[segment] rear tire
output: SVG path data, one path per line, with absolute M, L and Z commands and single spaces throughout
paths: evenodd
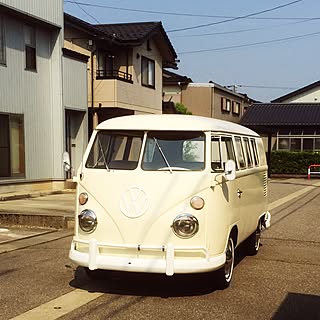
M 254 256 L 255 255 L 258 253 L 260 247 L 261 237 L 262 225 L 261 218 L 258 223 L 257 229 L 251 234 L 247 240 L 247 249 L 248 255 Z
M 220 269 L 215 272 L 215 277 L 216 275 L 217 282 L 219 289 L 223 289 L 228 288 L 230 284 L 232 279 L 234 266 L 235 253 L 234 242 L 231 236 L 229 236 L 229 237 L 226 250 L 226 261 L 224 266 Z

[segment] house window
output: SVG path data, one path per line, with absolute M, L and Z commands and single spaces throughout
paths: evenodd
M 6 64 L 6 54 L 5 37 L 4 22 L 4 18 L 0 15 L 0 64 Z
M 4 114 L 0 114 L 0 177 L 4 177 L 6 178 L 11 177 L 24 176 L 25 171 L 24 142 L 24 126 L 23 115 Z
M 142 66 L 141 74 L 142 76 L 142 85 L 145 86 L 153 88 L 155 88 L 155 61 L 142 56 L 141 60 Z
M 221 98 L 221 110 L 223 111 L 230 112 L 231 108 L 231 100 L 229 99 Z
M 35 71 L 36 69 L 36 29 L 28 25 L 25 25 L 24 29 L 25 47 L 26 68 L 26 70 L 31 70 Z
M 233 101 L 232 106 L 232 112 L 235 114 L 239 115 L 240 113 L 240 103 L 238 102 Z
M 303 151 L 306 152 L 312 152 L 313 150 L 313 140 L 315 139 L 309 138 L 304 138 L 303 141 Z

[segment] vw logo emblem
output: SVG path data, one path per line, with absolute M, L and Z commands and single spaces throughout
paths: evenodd
M 122 213 L 126 216 L 130 218 L 136 218 L 141 216 L 145 213 L 148 208 L 148 201 L 146 193 L 141 188 L 134 186 L 132 186 L 125 190 L 122 194 L 120 200 L 120 209 Z

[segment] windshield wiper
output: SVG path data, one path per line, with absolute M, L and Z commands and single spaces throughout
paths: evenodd
M 107 164 L 106 157 L 105 159 L 104 151 L 102 147 L 100 139 L 98 139 L 99 143 L 100 151 L 102 155 L 105 167 L 109 173 L 110 169 Z
M 167 159 L 160 146 L 156 138 L 154 136 L 153 138 L 157 146 L 159 151 L 165 162 L 171 174 L 172 174 L 172 169 Z

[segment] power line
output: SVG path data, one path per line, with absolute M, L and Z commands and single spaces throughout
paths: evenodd
M 205 33 L 198 34 L 180 35 L 172 36 L 172 38 L 180 38 L 199 37 L 203 37 L 207 36 L 220 35 L 231 34 L 247 32 L 254 31 L 263 30 L 268 29 L 281 27 L 290 25 L 303 23 L 316 20 L 314 18 L 310 18 L 302 21 L 293 22 L 289 23 L 280 24 L 272 26 L 268 26 L 257 28 L 252 28 L 236 30 L 226 31 L 219 32 Z
M 75 1 L 68 1 L 68 2 L 76 4 L 85 14 L 92 18 L 95 22 L 100 23 L 94 16 L 90 14 L 85 10 L 81 7 L 80 3 L 79 3 Z
M 304 38 L 307 37 L 320 34 L 320 32 L 316 32 L 312 33 L 301 35 L 284 38 L 271 40 L 267 41 L 263 41 L 254 43 L 245 44 L 241 45 L 237 45 L 225 47 L 216 48 L 199 50 L 190 51 L 180 52 L 177 54 L 186 54 L 199 53 L 215 51 L 219 51 L 233 49 L 247 47 L 265 44 L 273 43 L 291 40 Z
M 198 25 L 194 26 L 177 29 L 175 29 L 167 31 L 168 33 L 171 32 L 176 32 L 183 31 L 200 28 L 206 27 L 219 24 L 235 21 L 237 20 L 246 18 L 272 11 L 289 6 L 302 1 L 303 0 L 296 0 L 286 4 L 275 7 L 261 11 L 238 17 L 233 18 L 211 23 Z
M 141 13 L 154 14 L 168 15 L 175 16 L 198 17 L 207 18 L 232 19 L 247 19 L 270 20 L 304 20 L 309 19 L 316 20 L 320 19 L 319 17 L 292 17 L 257 17 L 253 16 L 241 17 L 230 16 L 220 15 L 209 15 L 199 14 L 183 13 L 163 11 L 157 11 L 138 9 L 111 6 L 94 4 L 76 1 L 68 0 L 64 0 L 65 3 L 70 3 L 77 4 L 83 6 L 99 8 L 109 9 L 121 11 L 137 12 Z

